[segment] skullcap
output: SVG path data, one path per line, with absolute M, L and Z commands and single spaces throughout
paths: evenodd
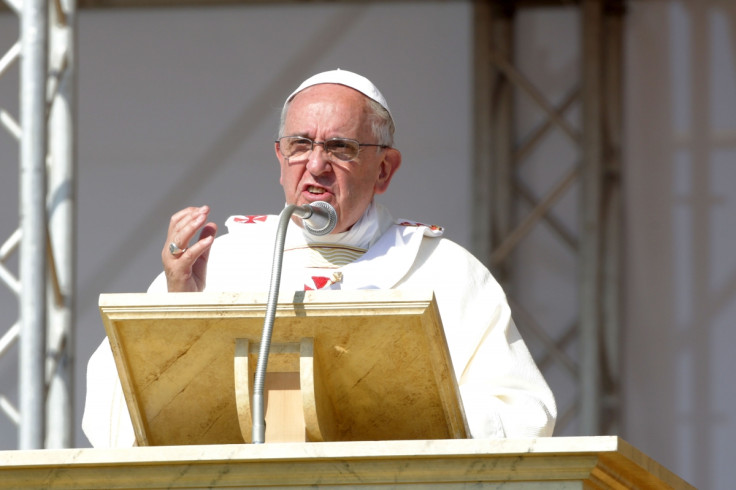
M 385 98 L 374 84 L 366 78 L 358 74 L 345 70 L 337 69 L 316 74 L 306 80 L 293 92 L 289 96 L 286 100 L 285 104 L 287 104 L 300 92 L 309 87 L 320 84 L 337 84 L 349 87 L 360 92 L 378 103 L 392 116 Z

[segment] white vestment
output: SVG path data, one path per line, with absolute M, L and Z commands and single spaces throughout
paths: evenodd
M 505 294 L 487 269 L 466 250 L 448 239 L 441 238 L 442 229 L 412 222 L 395 222 L 383 207 L 373 203 L 358 223 L 348 232 L 312 238 L 291 222 L 286 236 L 281 291 L 313 289 L 434 289 L 471 436 L 475 438 L 551 436 L 556 418 L 556 407 L 553 395 L 534 362 L 512 319 Z M 227 221 L 228 233 L 214 241 L 208 263 L 206 291 L 267 291 L 269 286 L 277 216 L 234 216 Z M 87 396 L 83 424 L 84 431 L 94 447 L 117 447 L 134 445 L 134 435 L 109 346 L 105 339 L 89 361 Z M 165 278 L 162 273 L 149 288 L 149 292 L 167 291 Z

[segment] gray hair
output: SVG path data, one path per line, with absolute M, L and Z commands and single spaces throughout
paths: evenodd
M 366 97 L 367 106 L 369 111 L 368 117 L 371 124 L 371 130 L 378 144 L 393 147 L 395 127 L 393 120 L 388 110 L 379 103 L 370 98 Z M 278 134 L 278 138 L 285 136 L 284 131 L 287 113 L 293 98 L 284 104 L 281 113 Z

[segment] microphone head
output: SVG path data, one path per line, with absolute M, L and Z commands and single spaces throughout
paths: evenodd
M 326 202 L 322 201 L 316 201 L 309 205 L 312 209 L 312 215 L 308 218 L 303 219 L 304 228 L 311 234 L 315 236 L 322 236 L 331 233 L 334 229 L 338 220 L 336 212 L 333 206 Z

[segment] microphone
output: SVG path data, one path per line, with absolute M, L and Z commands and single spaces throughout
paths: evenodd
M 257 364 L 254 379 L 252 403 L 252 443 L 257 444 L 265 443 L 265 403 L 264 388 L 272 334 L 280 285 L 284 246 L 287 227 L 293 214 L 302 219 L 304 227 L 309 233 L 317 236 L 326 235 L 334 229 L 337 223 L 337 217 L 335 209 L 328 203 L 320 201 L 301 206 L 287 205 L 280 214 L 275 243 L 271 275 L 271 279 Z
M 317 201 L 310 204 L 295 207 L 293 214 L 302 219 L 303 226 L 309 233 L 315 236 L 321 236 L 326 235 L 333 231 L 337 223 L 337 216 L 334 207 L 323 201 Z

